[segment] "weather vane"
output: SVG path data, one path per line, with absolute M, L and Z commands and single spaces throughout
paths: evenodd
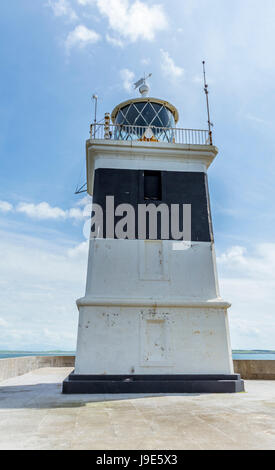
M 151 73 L 146 76 L 144 74 L 144 77 L 140 79 L 136 82 L 134 84 L 134 89 L 135 89 L 139 88 L 139 92 L 140 92 L 142 96 L 147 96 L 149 92 L 150 89 L 147 83 L 146 84 L 146 80 L 152 76 L 152 73 Z

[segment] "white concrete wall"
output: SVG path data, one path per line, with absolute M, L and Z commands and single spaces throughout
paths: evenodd
M 215 299 L 219 296 L 216 270 L 213 260 L 215 256 L 213 244 L 205 242 L 192 242 L 190 248 L 182 250 L 173 250 L 179 244 L 169 240 L 157 241 L 145 240 L 92 239 L 90 243 L 86 292 L 87 297 L 93 295 L 108 298 L 118 297 L 131 298 L 152 298 L 156 300 L 160 298 L 171 299 L 183 299 L 204 300 Z
M 75 373 L 80 374 L 207 374 L 228 374 L 233 373 L 233 367 L 227 321 L 226 309 L 202 308 L 171 308 L 109 307 L 91 307 L 80 307 L 80 315 Z

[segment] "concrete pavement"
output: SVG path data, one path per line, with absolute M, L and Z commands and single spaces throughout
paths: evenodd
M 61 382 L 72 369 L 49 367 L 35 370 L 27 374 L 0 382 L 0 449 L 124 449 L 166 449 L 275 449 L 275 381 L 246 381 L 246 393 L 236 394 L 151 395 L 61 395 Z

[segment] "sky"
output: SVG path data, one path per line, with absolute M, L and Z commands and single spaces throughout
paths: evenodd
M 275 349 L 275 184 L 274 119 L 275 67 L 274 54 L 275 32 L 275 0 L 206 0 L 1 0 L 0 5 L 0 232 L 0 349 L 25 350 L 75 349 L 78 315 L 75 300 L 84 295 L 87 261 L 87 244 L 86 237 L 89 211 L 83 209 L 89 200 L 83 195 L 74 195 L 75 187 L 85 181 L 85 144 L 93 117 L 92 94 L 98 93 L 98 114 L 99 120 L 120 102 L 138 95 L 131 85 L 145 73 L 153 73 L 150 81 L 151 95 L 168 100 L 176 106 L 180 115 L 179 128 L 208 128 L 202 79 L 202 59 L 206 60 L 211 116 L 214 126 L 214 142 L 220 152 L 208 172 L 221 296 L 232 304 L 229 314 L 232 348 L 237 349 Z

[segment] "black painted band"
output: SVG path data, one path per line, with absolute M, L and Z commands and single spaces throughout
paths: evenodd
M 172 204 L 177 204 L 180 206 L 179 217 L 179 230 L 183 229 L 183 220 L 182 205 L 187 204 L 191 204 L 191 241 L 202 242 L 209 242 L 213 240 L 212 225 L 211 220 L 207 181 L 207 175 L 202 172 L 185 172 L 161 171 L 161 188 L 152 188 L 152 192 L 156 192 L 158 200 L 154 199 L 145 198 L 146 194 L 150 194 L 150 188 L 145 184 L 146 171 L 141 170 L 119 169 L 100 169 L 95 170 L 94 191 L 93 202 L 99 205 L 103 211 L 103 238 L 107 238 L 106 233 L 106 196 L 114 196 L 114 211 L 121 204 L 131 204 L 135 211 L 135 239 L 140 239 L 138 228 L 138 205 L 141 204 L 145 205 L 152 204 L 156 206 L 165 203 L 170 210 Z M 161 230 L 161 219 L 158 215 L 157 230 L 157 239 L 162 239 Z M 123 217 L 115 215 L 114 220 L 115 224 Z M 167 239 L 174 240 L 171 230 Z M 144 239 L 149 239 L 148 230 Z M 115 234 L 113 238 L 117 238 Z
M 97 394 L 108 393 L 113 394 L 122 393 L 234 393 L 244 391 L 244 383 L 239 374 L 217 375 L 207 374 L 209 375 L 184 375 L 180 374 L 176 375 L 106 375 L 79 375 L 72 373 L 64 380 L 62 392 L 66 394 L 77 394 L 82 393 Z

